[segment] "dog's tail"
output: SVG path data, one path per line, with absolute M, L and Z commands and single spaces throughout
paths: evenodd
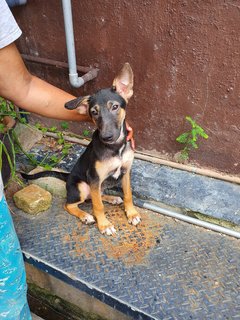
M 21 175 L 24 179 L 29 180 L 34 180 L 39 178 L 48 177 L 53 177 L 57 178 L 66 182 L 69 175 L 70 174 L 66 172 L 52 171 L 44 171 L 34 174 L 29 174 L 22 172 L 20 172 Z

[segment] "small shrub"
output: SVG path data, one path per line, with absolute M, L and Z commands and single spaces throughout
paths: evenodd
M 180 160 L 184 161 L 189 160 L 189 154 L 192 149 L 197 149 L 198 147 L 198 141 L 199 137 L 201 137 L 205 139 L 209 139 L 207 134 L 201 126 L 196 123 L 190 116 L 186 116 L 186 120 L 190 123 L 192 129 L 188 131 L 183 133 L 176 138 L 176 141 L 186 146 L 181 150 L 180 155 Z

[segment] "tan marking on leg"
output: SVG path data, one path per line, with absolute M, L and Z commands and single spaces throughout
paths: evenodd
M 95 186 L 91 186 L 91 195 L 93 207 L 94 216 L 96 217 L 97 223 L 99 229 L 102 234 L 113 235 L 116 231 L 112 224 L 110 222 L 106 217 L 104 211 L 104 207 L 102 201 L 100 187 L 99 185 L 93 185 Z
M 128 220 L 128 222 L 134 225 L 136 225 L 140 222 L 141 218 L 140 215 L 135 208 L 133 204 L 131 187 L 130 180 L 130 170 L 128 170 L 126 174 L 123 177 L 122 181 L 122 185 L 124 196 L 124 202 L 125 210 Z
M 114 204 L 119 204 L 123 203 L 123 201 L 121 197 L 108 195 L 102 195 L 102 201 L 109 202 L 107 203 Z
M 73 215 L 79 218 L 83 223 L 87 224 L 91 224 L 95 223 L 94 217 L 86 212 L 82 210 L 78 207 L 78 203 L 79 204 L 83 203 L 81 201 L 73 204 L 65 204 L 64 208 L 65 208 L 66 211 L 72 215 Z

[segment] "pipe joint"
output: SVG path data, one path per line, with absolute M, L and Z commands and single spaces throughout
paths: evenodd
M 75 88 L 78 88 L 82 86 L 85 82 L 83 78 L 78 76 L 78 74 L 76 73 L 72 74 L 69 74 L 69 81 L 71 85 Z

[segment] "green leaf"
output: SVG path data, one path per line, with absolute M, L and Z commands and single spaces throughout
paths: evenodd
M 51 161 L 54 162 L 58 162 L 59 158 L 55 155 L 52 155 L 50 158 Z
M 2 168 L 2 156 L 3 144 L 1 140 L 0 143 L 0 172 Z
M 64 145 L 64 149 L 65 148 L 69 149 L 73 146 L 69 143 L 65 143 Z
M 192 136 L 192 140 L 196 142 L 197 140 L 198 131 L 196 127 L 194 130 L 193 128 L 191 132 Z
M 187 142 L 189 137 L 189 132 L 186 132 L 180 135 L 176 138 L 176 141 L 183 144 Z
M 47 170 L 52 170 L 53 166 L 52 166 L 49 164 L 46 164 L 42 165 L 43 168 Z
M 37 129 L 42 129 L 42 127 L 40 123 L 36 123 L 35 126 Z
M 21 118 L 19 119 L 22 124 L 26 124 L 27 122 L 26 118 L 19 117 Z
M 56 132 L 57 131 L 57 127 L 53 126 L 54 127 L 50 127 L 49 130 L 51 132 Z
M 207 133 L 203 130 L 198 134 L 205 139 L 208 139 L 208 137 Z
M 83 131 L 83 136 L 87 136 L 85 137 L 89 136 L 90 132 L 90 131 L 86 129 L 84 130 Z
M 64 121 L 60 123 L 62 129 L 66 130 L 70 127 L 69 126 L 68 122 Z
M 62 150 L 62 154 L 65 156 L 69 154 L 69 150 L 71 146 L 70 147 L 65 145 L 63 149 Z
M 191 140 L 189 141 L 191 146 L 195 149 L 199 148 L 198 147 L 197 143 L 195 141 Z
M 196 123 L 190 116 L 186 116 L 186 120 L 190 122 L 191 125 L 194 129 L 196 127 Z
M 60 145 L 64 144 L 65 141 L 64 138 L 61 138 L 57 140 L 58 144 L 62 144 Z
M 5 99 L 1 97 L 1 112 L 2 110 L 6 111 L 7 107 L 7 103 Z
M 201 135 L 204 139 L 208 139 L 210 137 L 204 132 L 205 133 Z
M 64 156 L 68 155 L 69 151 L 69 149 L 65 149 L 65 147 L 62 151 L 62 153 Z
M 4 133 L 5 126 L 3 125 L 5 124 L 0 124 L 0 133 Z
M 57 134 L 58 137 L 60 138 L 64 137 L 63 136 L 62 132 L 58 131 Z

